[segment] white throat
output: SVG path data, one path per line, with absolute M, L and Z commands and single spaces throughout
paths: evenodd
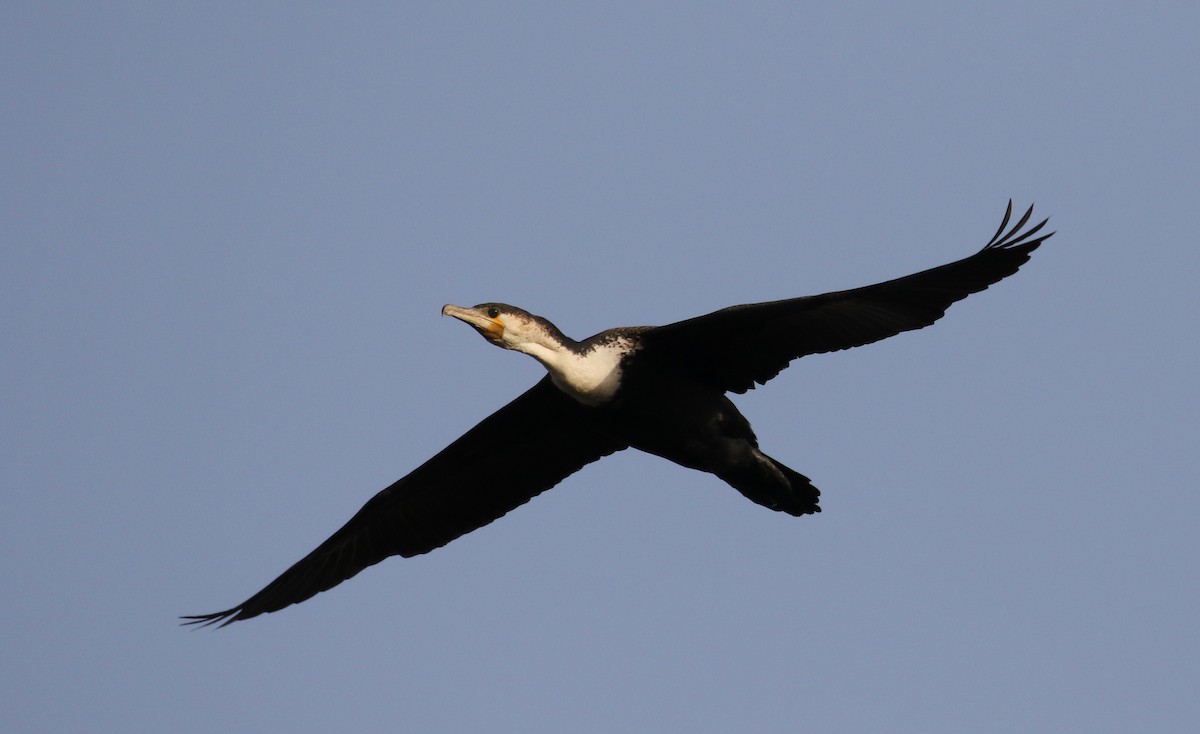
M 546 367 L 554 384 L 561 390 L 585 405 L 594 406 L 602 404 L 612 399 L 619 389 L 622 371 L 621 360 L 633 348 L 629 339 L 619 338 L 595 346 L 582 354 L 567 350 L 552 350 L 537 344 L 523 344 L 519 349 L 531 355 Z

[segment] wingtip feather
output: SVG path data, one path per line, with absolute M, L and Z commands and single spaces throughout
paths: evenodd
M 1012 212 L 1012 207 L 1013 203 L 1011 197 L 1008 201 L 1007 208 L 1003 218 L 997 230 L 984 249 L 992 247 L 999 239 L 1002 233 L 1005 229 L 1010 219 Z
M 183 615 L 179 617 L 181 626 L 190 626 L 197 629 L 215 626 L 219 628 L 226 626 L 240 618 L 241 607 L 236 608 L 216 613 L 197 615 Z
M 1036 234 L 1048 223 L 1049 218 L 1045 219 L 1028 229 L 1022 232 L 1022 228 L 1027 224 L 1031 217 L 1034 209 L 1034 205 L 1030 205 L 1019 220 L 1011 228 L 1007 226 L 1012 214 L 1012 200 L 1010 199 L 1006 212 L 999 228 L 994 236 L 983 249 L 1008 249 L 1022 245 L 1032 250 L 1055 233 L 1048 233 L 1034 239 L 1030 239 Z

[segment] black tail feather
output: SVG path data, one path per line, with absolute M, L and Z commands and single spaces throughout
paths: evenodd
M 819 501 L 820 493 L 809 478 L 754 449 L 757 460 L 751 468 L 743 465 L 737 470 L 721 472 L 717 475 L 752 501 L 770 509 L 796 516 L 800 516 L 820 512 Z

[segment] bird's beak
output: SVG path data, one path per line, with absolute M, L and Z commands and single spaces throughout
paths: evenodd
M 442 315 L 456 318 L 465 322 L 473 327 L 491 342 L 498 342 L 502 340 L 505 329 L 504 324 L 497 319 L 490 318 L 473 309 L 459 307 L 448 303 L 442 310 Z

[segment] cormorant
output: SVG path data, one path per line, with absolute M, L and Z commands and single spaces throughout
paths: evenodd
M 503 303 L 485 303 L 467 309 L 447 304 L 441 312 L 468 323 L 493 345 L 531 355 L 547 369 L 549 375 L 405 477 L 378 493 L 336 533 L 256 594 L 235 607 L 216 613 L 184 617 L 186 624 L 227 624 L 300 603 L 392 555 L 412 556 L 429 552 L 504 515 L 593 461 L 630 446 L 717 476 L 757 504 L 796 516 L 819 512 L 819 492 L 808 478 L 763 453 L 749 423 L 725 394 L 742 393 L 773 378 L 795 358 L 859 346 L 932 324 L 954 303 L 1014 273 L 1051 233 L 1035 237 L 1047 220 L 1023 231 L 1033 207 L 1008 231 L 1012 201 L 995 236 L 980 252 L 956 262 L 868 287 L 771 302 L 741 305 L 664 326 L 611 329 L 577 343 L 545 319 Z

